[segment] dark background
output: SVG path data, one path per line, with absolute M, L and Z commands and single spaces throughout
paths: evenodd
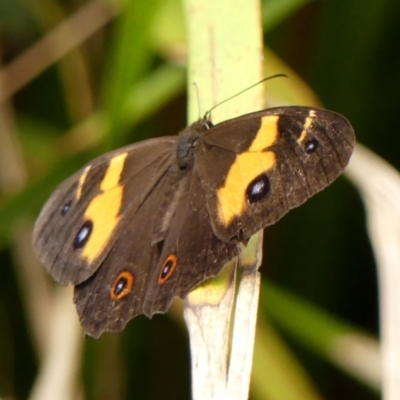
M 21 87 L 9 100 L 7 116 L 11 111 L 14 140 L 20 152 L 27 177 L 14 186 L 3 184 L 0 191 L 0 397 L 27 399 L 41 363 L 30 329 L 24 287 L 18 262 L 18 222 L 32 223 L 45 199 L 63 178 L 103 151 L 147 137 L 176 134 L 186 123 L 186 104 L 184 71 L 179 34 L 164 46 L 160 38 L 146 41 L 137 36 L 137 51 L 123 68 L 124 34 L 129 19 L 120 15 L 82 44 L 79 56 L 69 53 L 69 66 L 54 64 Z M 346 116 L 353 124 L 358 140 L 396 167 L 400 167 L 399 147 L 400 31 L 400 3 L 396 0 L 293 1 L 286 12 L 265 23 L 265 43 L 309 85 L 325 106 Z M 342 176 L 335 184 L 265 231 L 264 261 L 261 271 L 264 280 L 270 280 L 285 291 L 293 294 L 365 333 L 378 337 L 379 322 L 376 274 L 372 250 L 366 233 L 364 209 L 357 190 Z M 81 379 L 86 398 L 188 399 L 190 395 L 190 363 L 186 330 L 169 315 L 156 317 L 152 322 L 141 316 L 130 322 L 122 334 L 104 334 L 100 340 L 85 340 Z M 7 66 L 66 18 L 87 4 L 81 0 L 46 0 L 39 5 L 33 0 L 0 0 L 0 50 L 3 66 Z M 378 399 L 379 394 L 334 365 L 324 353 L 296 339 L 296 333 L 275 320 L 271 312 L 272 325 L 280 334 L 325 399 Z M 163 2 L 151 1 L 147 6 L 136 1 L 138 32 L 161 11 Z M 82 123 L 100 112 L 104 112 L 114 129 L 82 128 Z M 89 97 L 74 75 L 74 57 L 82 57 Z M 151 80 L 155 73 L 165 67 L 172 68 L 176 85 L 162 80 L 158 84 Z M 262 294 L 261 319 L 269 318 L 268 307 L 279 307 L 265 300 L 265 285 Z M 172 13 L 172 25 L 181 26 L 180 15 Z M 117 109 L 123 102 L 129 103 L 122 118 Z M 278 0 L 263 3 L 265 12 Z M 11 177 L 15 167 L 11 163 L 6 175 Z M 147 81 L 153 82 L 149 90 L 141 90 Z M 63 68 L 69 69 L 72 79 L 68 79 Z M 261 398 L 253 387 L 252 398 Z M 127 99 L 128 88 L 133 94 L 132 100 Z M 93 137 L 92 145 L 84 144 Z M 163 36 L 160 22 L 159 36 Z

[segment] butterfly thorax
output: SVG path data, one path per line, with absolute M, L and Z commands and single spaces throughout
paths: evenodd
M 194 151 L 199 138 L 204 132 L 208 130 L 213 126 L 212 122 L 207 119 L 202 118 L 184 130 L 179 134 L 177 149 L 177 162 L 180 169 L 183 170 L 190 168 L 193 164 L 194 160 Z

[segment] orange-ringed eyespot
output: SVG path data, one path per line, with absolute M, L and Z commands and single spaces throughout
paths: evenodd
M 171 277 L 175 270 L 177 265 L 177 258 L 176 254 L 170 254 L 166 259 L 162 265 L 158 281 L 160 285 L 164 283 Z
M 134 282 L 134 277 L 132 273 L 128 271 L 122 271 L 116 278 L 112 286 L 110 295 L 113 300 L 121 300 L 131 292 L 133 288 Z

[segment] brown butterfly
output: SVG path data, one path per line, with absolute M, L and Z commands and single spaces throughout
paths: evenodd
M 345 118 L 333 112 L 314 108 L 292 106 L 268 109 L 238 117 L 213 126 L 207 118 L 201 119 L 176 136 L 146 140 L 100 156 L 61 184 L 45 205 L 35 225 L 34 244 L 37 254 L 55 279 L 61 283 L 75 285 L 74 299 L 85 332 L 97 338 L 104 330 L 121 331 L 131 318 L 142 312 L 150 317 L 155 313 L 165 312 L 174 296 L 185 297 L 191 289 L 206 279 L 216 275 L 227 261 L 240 254 L 239 243 L 246 244 L 251 235 L 275 222 L 291 209 L 300 205 L 335 180 L 348 164 L 355 142 L 353 129 Z

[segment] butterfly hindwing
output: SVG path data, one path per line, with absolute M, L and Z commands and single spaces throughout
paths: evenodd
M 170 303 L 175 296 L 183 298 L 196 286 L 206 279 L 218 274 L 226 262 L 239 254 L 238 242 L 225 242 L 219 239 L 213 231 L 210 222 L 210 218 L 198 173 L 195 169 L 191 174 L 184 178 L 189 181 L 186 186 L 187 192 L 182 195 L 176 209 L 176 213 L 171 221 L 170 228 L 165 240 L 157 267 L 153 271 L 148 283 L 148 288 L 144 302 L 143 311 L 146 315 L 151 316 L 155 313 L 164 312 L 168 309 Z
M 217 238 L 212 230 L 202 188 L 198 178 L 192 178 L 191 174 L 181 177 L 173 177 L 173 166 L 163 179 L 152 191 L 146 201 L 134 215 L 126 215 L 130 222 L 122 231 L 123 239 L 116 242 L 96 273 L 90 278 L 75 288 L 74 298 L 81 321 L 86 333 L 98 337 L 104 330 L 121 331 L 127 322 L 139 313 L 143 313 L 150 317 L 156 313 L 165 312 L 175 296 L 185 297 L 192 288 L 206 279 L 217 274 L 226 262 L 238 254 L 238 246 L 234 243 L 226 243 Z M 179 194 L 169 210 L 165 209 L 166 204 L 163 194 L 167 193 L 173 181 Z M 166 215 L 171 214 L 171 218 L 166 223 L 168 227 L 160 237 L 160 214 Z M 163 213 L 156 212 L 164 209 Z
M 159 243 L 153 243 L 153 232 L 157 215 L 155 211 L 162 207 L 164 202 L 163 193 L 167 188 L 168 178 L 168 171 L 154 187 L 144 203 L 135 211 L 126 215 L 126 222 L 119 232 L 120 239 L 115 242 L 109 253 L 93 276 L 75 287 L 74 298 L 80 320 L 87 334 L 97 337 L 104 331 L 121 331 L 130 319 L 143 312 L 143 302 L 148 290 L 148 284 L 153 270 L 158 261 L 160 254 Z

